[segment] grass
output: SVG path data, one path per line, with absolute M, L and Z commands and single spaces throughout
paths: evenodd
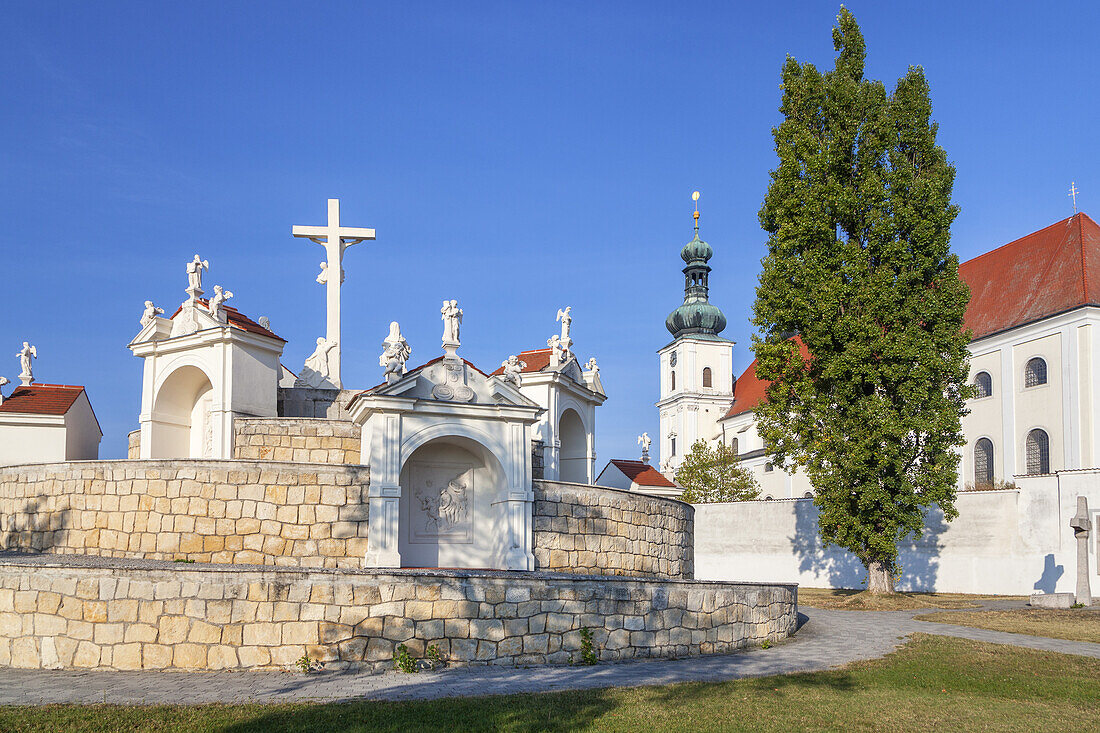
M 953 624 L 1028 635 L 1087 642 L 1100 643 L 1100 611 L 1084 609 L 1032 609 L 1028 608 L 996 611 L 954 612 L 941 612 L 925 614 L 914 617 L 920 620 Z
M 917 635 L 900 650 L 882 659 L 854 664 L 838 670 L 726 682 L 410 702 L 376 702 L 311 704 L 125 707 L 104 705 L 0 708 L 0 731 L 215 731 L 243 733 L 321 730 L 335 732 L 428 730 L 489 731 L 690 731 L 830 730 L 887 732 L 926 729 L 1016 731 L 1030 728 L 1100 730 L 1100 660 L 937 636 Z
M 976 608 L 981 605 L 977 601 L 996 599 L 1017 598 L 1008 596 L 976 595 L 940 593 L 898 593 L 886 595 L 873 595 L 865 591 L 845 589 L 807 588 L 801 587 L 798 590 L 798 602 L 800 606 L 826 609 L 845 610 L 892 611 L 901 610 L 917 610 L 927 608 L 943 608 L 947 609 Z

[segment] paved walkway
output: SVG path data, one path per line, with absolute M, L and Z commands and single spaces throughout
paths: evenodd
M 0 669 L 0 704 L 88 703 L 149 704 L 157 703 L 260 702 L 369 699 L 401 700 L 623 686 L 661 685 L 689 681 L 721 681 L 747 677 L 827 669 L 860 660 L 880 657 L 895 649 L 911 633 L 922 632 L 1100 658 L 1100 644 L 1067 641 L 914 620 L 913 616 L 933 610 L 889 612 L 837 611 L 803 608 L 801 628 L 793 639 L 765 650 L 759 648 L 730 655 L 599 665 L 594 667 L 468 668 L 410 675 L 391 672 L 380 675 L 339 672 L 308 675 L 274 672 L 86 672 Z M 1022 601 L 988 603 L 984 608 L 1023 607 Z

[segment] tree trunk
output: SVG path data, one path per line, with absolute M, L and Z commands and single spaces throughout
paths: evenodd
M 872 561 L 867 564 L 868 576 L 868 592 L 872 594 L 891 594 L 895 592 L 893 570 L 892 564 L 887 564 L 880 561 Z

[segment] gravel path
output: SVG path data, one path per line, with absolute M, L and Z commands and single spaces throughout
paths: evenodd
M 895 649 L 912 633 L 921 632 L 1100 658 L 1100 644 L 1066 641 L 914 620 L 913 616 L 933 610 L 887 612 L 841 611 L 803 608 L 800 629 L 793 639 L 766 650 L 758 648 L 731 655 L 573 667 L 506 668 L 476 667 L 410 675 L 391 672 L 380 675 L 339 672 L 308 675 L 274 672 L 88 672 L 0 669 L 0 704 L 91 703 L 145 704 L 164 703 L 222 703 L 371 699 L 401 700 L 610 687 L 658 685 L 691 681 L 720 681 L 748 677 L 827 669 L 859 660 L 881 657 Z M 1022 607 L 1022 601 L 986 603 L 984 609 Z

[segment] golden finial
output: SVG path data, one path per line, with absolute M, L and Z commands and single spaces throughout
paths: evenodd
M 698 230 L 698 222 L 699 218 L 698 201 L 700 197 L 700 192 L 695 190 L 692 194 L 692 199 L 695 204 L 695 210 L 693 216 L 695 223 L 695 227 L 696 233 Z

